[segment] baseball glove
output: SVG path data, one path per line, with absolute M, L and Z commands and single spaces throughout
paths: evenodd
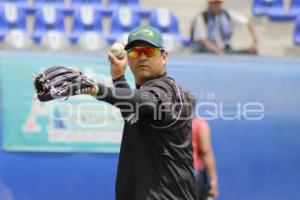
M 43 71 L 37 75 L 34 79 L 34 84 L 36 91 L 38 99 L 43 102 L 48 101 L 55 99 L 66 97 L 66 100 L 70 96 L 84 94 L 88 94 L 92 95 L 97 93 L 97 87 L 96 83 L 85 75 L 78 71 L 74 69 L 61 66 L 53 66 Z

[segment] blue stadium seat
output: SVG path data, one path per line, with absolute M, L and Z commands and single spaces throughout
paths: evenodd
M 295 25 L 294 38 L 294 40 L 295 44 L 300 45 L 300 14 L 297 18 Z
M 55 8 L 55 6 L 51 6 L 47 5 L 48 6 L 43 6 L 38 8 L 35 15 L 35 20 L 33 34 L 33 38 L 35 42 L 40 42 L 41 37 L 49 31 L 51 30 L 55 30 L 65 34 L 64 19 L 64 15 L 62 11 Z
M 268 15 L 270 11 L 275 11 L 273 12 L 280 11 L 284 8 L 283 0 L 253 0 L 253 4 L 252 9 L 253 7 L 253 13 L 255 16 Z
M 281 9 L 276 9 L 270 10 L 268 14 L 270 19 L 273 20 L 280 21 L 295 20 L 296 18 L 300 13 L 300 0 L 291 0 L 289 10 L 286 11 L 283 6 Z
M 25 10 L 27 14 L 33 14 L 35 10 L 31 4 L 30 5 L 28 0 L 0 0 L 0 6 L 8 3 L 11 4 L 13 4 Z
M 75 10 L 81 7 L 81 6 L 92 5 L 94 9 L 99 11 L 101 12 L 103 16 L 107 16 L 111 17 L 113 11 L 112 8 L 106 7 L 108 6 L 103 6 L 102 1 L 103 0 L 72 0 L 72 6 L 74 9 Z
M 109 0 L 108 3 L 108 8 L 110 8 L 114 10 L 118 9 L 120 7 L 124 6 L 131 7 L 131 9 L 139 13 L 140 17 L 150 18 L 151 12 L 153 11 L 148 8 L 141 8 L 140 5 L 140 0 Z
M 177 17 L 172 13 L 169 11 L 165 9 L 159 9 L 157 10 L 152 12 L 152 13 L 150 16 L 150 25 L 155 27 L 161 31 L 163 33 L 169 33 L 176 36 L 180 37 L 180 33 L 179 30 L 178 21 Z
M 27 27 L 26 24 L 26 14 L 24 9 L 20 8 L 13 4 L 5 4 L 0 7 L 0 41 L 2 41 L 7 33 L 12 29 L 19 29 L 27 33 L 28 33 Z
M 85 5 L 85 6 L 78 7 L 75 11 L 72 32 L 69 38 L 73 44 L 76 43 L 82 50 L 93 51 L 98 51 L 107 48 L 107 42 L 105 36 L 104 38 L 102 23 L 102 16 L 101 12 L 90 5 L 89 6 Z
M 131 8 L 126 6 L 123 6 L 116 10 L 115 10 L 112 16 L 112 21 L 110 30 L 110 34 L 108 38 L 109 43 L 112 43 L 119 39 L 124 41 L 121 37 L 126 37 L 126 33 L 127 34 L 133 29 L 139 26 L 140 24 L 140 19 L 139 15 L 136 11 Z
M 60 10 L 64 12 L 64 14 L 69 15 L 70 15 L 74 12 L 73 11 L 70 7 L 66 5 L 64 0 L 34 0 L 33 10 L 34 8 L 35 10 L 42 6 L 46 5 L 50 5 L 55 7 L 55 8 Z
M 28 32 L 27 26 L 26 23 L 26 12 L 24 8 L 20 7 L 15 4 L 7 3 L 9 4 L 5 4 L 0 7 L 0 41 L 4 41 L 4 45 L 9 48 L 16 49 L 27 49 L 31 47 L 32 45 L 32 41 Z
M 34 0 L 34 6 L 41 6 L 46 5 L 48 4 L 57 7 L 55 8 L 59 8 L 62 9 L 66 7 L 65 2 L 64 0 Z
M 107 5 L 112 6 L 116 6 L 114 7 L 123 6 L 138 7 L 140 4 L 140 0 L 109 0 L 109 4 Z
M 29 1 L 25 0 L 0 0 L 1 5 L 3 3 L 9 3 L 7 2 L 12 3 L 19 3 L 26 2 L 26 3 Z
M 75 9 L 82 7 L 81 6 L 91 5 L 95 8 L 94 9 L 100 10 L 104 9 L 103 5 L 102 4 L 102 0 L 72 0 L 72 7 Z
M 177 17 L 168 10 L 166 9 L 159 9 L 151 13 L 149 24 L 150 22 L 150 25 L 155 27 L 160 30 L 163 35 L 166 44 L 165 44 L 168 51 L 172 52 L 173 51 L 178 51 L 182 46 L 188 46 L 190 42 L 189 39 L 182 38 L 180 34 L 179 28 L 178 21 Z
M 72 0 L 72 5 L 74 5 L 79 6 L 89 4 L 87 5 L 100 6 L 102 5 L 102 0 Z
M 0 14 L 0 41 L 2 41 L 5 35 L 8 31 L 9 29 L 8 30 L 9 25 L 8 25 L 4 15 L 3 8 L 0 8 L 1 9 Z
M 12 3 L 19 6 L 23 6 L 28 5 L 28 0 L 0 0 L 0 5 L 3 4 L 8 3 Z
M 292 0 L 290 6 L 290 11 L 294 13 L 298 13 L 296 14 L 300 15 L 300 0 Z
M 102 16 L 100 12 L 96 10 L 94 10 L 92 6 L 83 6 L 81 7 L 76 9 L 74 13 L 74 19 L 72 28 L 72 32 L 70 36 L 70 39 L 72 43 L 76 43 L 78 39 L 84 32 L 89 31 L 93 31 L 98 33 L 98 34 L 103 36 Z

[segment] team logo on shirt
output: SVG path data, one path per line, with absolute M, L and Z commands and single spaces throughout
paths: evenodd
M 131 124 L 129 125 L 135 124 L 139 119 L 138 115 L 135 114 L 137 113 L 131 113 L 133 114 L 129 115 L 126 121 L 129 123 Z

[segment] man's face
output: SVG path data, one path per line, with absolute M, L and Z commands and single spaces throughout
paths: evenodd
M 212 13 L 214 14 L 218 14 L 219 13 L 221 9 L 222 3 L 221 1 L 212 1 L 214 2 L 209 2 L 209 6 Z
M 136 83 L 138 84 L 142 84 L 149 80 L 150 80 L 157 77 L 165 72 L 165 65 L 167 61 L 168 55 L 168 53 L 148 44 L 149 43 L 144 43 L 140 42 L 142 43 L 137 43 L 135 46 L 128 50 L 127 57 L 128 55 L 128 60 L 131 70 L 135 77 Z

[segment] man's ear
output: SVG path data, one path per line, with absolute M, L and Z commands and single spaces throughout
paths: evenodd
M 167 51 L 164 51 L 162 56 L 163 58 L 163 64 L 166 64 L 168 59 L 169 54 L 168 53 Z

